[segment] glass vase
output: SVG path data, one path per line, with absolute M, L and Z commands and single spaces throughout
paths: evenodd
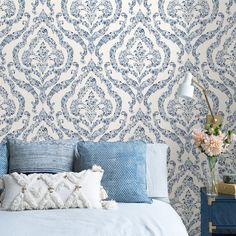
M 208 195 L 214 196 L 218 195 L 218 168 L 217 157 L 215 156 L 208 156 L 208 160 L 209 172 L 210 175 L 208 181 L 209 184 L 208 189 L 207 191 Z

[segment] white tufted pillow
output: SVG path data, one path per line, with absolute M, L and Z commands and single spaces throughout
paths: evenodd
M 108 196 L 100 184 L 103 174 L 102 168 L 98 166 L 92 166 L 94 168 L 77 173 L 71 172 L 67 172 L 55 174 L 32 174 L 28 175 L 15 173 L 3 176 L 4 186 L 5 186 L 3 199 L 2 200 L 2 207 L 7 210 L 17 211 L 20 210 L 46 209 L 67 208 L 113 208 L 117 205 L 113 202 L 103 202 L 102 200 Z

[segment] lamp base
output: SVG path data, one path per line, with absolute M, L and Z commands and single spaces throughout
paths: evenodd
M 215 115 L 214 118 L 210 115 L 207 115 L 206 122 L 207 120 L 207 124 L 212 124 L 213 126 L 213 128 L 218 126 L 221 125 L 223 120 L 221 115 Z

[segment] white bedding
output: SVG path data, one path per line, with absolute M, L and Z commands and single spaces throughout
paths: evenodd
M 44 210 L 15 212 L 11 212 L 0 210 L 0 235 L 3 236 L 186 236 L 188 235 L 181 219 L 172 207 L 167 203 L 156 200 L 154 200 L 152 204 L 119 203 L 118 208 L 114 210 L 92 209 L 77 209 L 55 210 Z

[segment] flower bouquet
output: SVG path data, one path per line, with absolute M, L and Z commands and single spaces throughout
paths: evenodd
M 207 124 L 205 128 L 197 128 L 193 130 L 193 137 L 195 145 L 200 149 L 200 151 L 206 155 L 208 160 L 209 167 L 211 178 L 211 194 L 213 195 L 217 195 L 218 193 L 217 187 L 216 170 L 216 165 L 218 157 L 221 153 L 225 152 L 231 143 L 236 142 L 236 135 L 232 132 L 234 131 L 230 130 L 225 133 L 224 134 L 221 130 L 221 125 L 215 126 L 215 127 L 211 124 Z

